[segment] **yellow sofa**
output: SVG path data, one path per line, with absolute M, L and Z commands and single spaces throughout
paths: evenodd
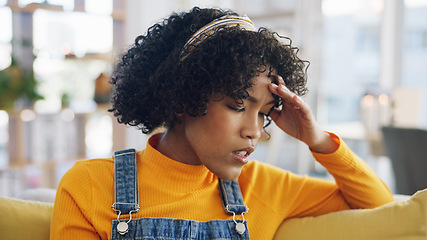
M 374 209 L 370 209 L 350 210 L 332 213 L 316 217 L 309 217 L 290 219 L 285 221 L 279 228 L 274 239 L 276 240 L 281 239 L 304 240 L 322 239 L 333 240 L 337 239 L 352 240 L 354 239 L 371 240 L 427 240 L 427 189 L 418 192 L 412 196 L 409 200 L 393 202 Z M 49 236 L 50 224 L 53 204 L 49 203 L 0 197 L 0 234 L 2 240 L 19 240 L 23 239 L 42 240 L 48 240 Z
M 53 207 L 53 203 L 42 202 L 0 197 L 0 239 L 5 240 L 49 240 L 49 235 L 51 218 Z
M 307 239 L 350 240 L 427 240 L 427 189 L 415 193 L 410 199 L 403 201 L 395 201 L 373 209 L 368 209 L 348 210 L 339 212 L 331 213 L 316 217 L 309 217 L 290 219 L 285 221 L 279 228 L 274 239 L 294 239 L 303 240 Z

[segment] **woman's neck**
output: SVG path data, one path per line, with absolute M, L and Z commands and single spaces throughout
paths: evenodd
M 155 146 L 156 150 L 164 155 L 169 158 L 179 162 L 191 165 L 200 165 L 201 163 L 196 155 L 193 150 L 189 147 L 190 145 L 185 137 L 185 134 L 180 132 L 176 129 L 171 129 L 165 131 L 162 135 L 162 137 L 157 146 Z

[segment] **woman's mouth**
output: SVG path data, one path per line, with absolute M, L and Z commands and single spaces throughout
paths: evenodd
M 235 152 L 236 155 L 243 156 L 241 157 L 247 156 L 247 153 L 249 152 L 245 151 L 239 151 Z
M 232 153 L 233 157 L 240 162 L 240 163 L 245 164 L 248 162 L 248 158 L 251 153 L 256 149 L 254 148 L 247 148 L 242 150 L 234 151 Z

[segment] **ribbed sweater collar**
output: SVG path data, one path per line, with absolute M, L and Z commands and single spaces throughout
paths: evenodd
M 177 188 L 176 191 L 188 191 L 189 188 L 194 190 L 206 187 L 210 185 L 218 178 L 203 165 L 193 165 L 185 164 L 169 158 L 155 149 L 161 138 L 161 134 L 158 134 L 151 137 L 148 141 L 145 150 L 139 152 L 138 168 L 142 173 L 150 175 L 158 179 L 158 185 L 167 184 L 172 184 Z M 143 175 L 142 179 L 144 179 Z

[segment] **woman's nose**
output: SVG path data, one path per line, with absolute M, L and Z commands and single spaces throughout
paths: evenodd
M 260 120 L 259 116 L 258 115 L 255 117 L 249 117 L 245 118 L 243 124 L 242 122 L 241 136 L 242 138 L 249 139 L 257 140 L 261 137 L 262 131 L 262 124 L 263 124 Z

